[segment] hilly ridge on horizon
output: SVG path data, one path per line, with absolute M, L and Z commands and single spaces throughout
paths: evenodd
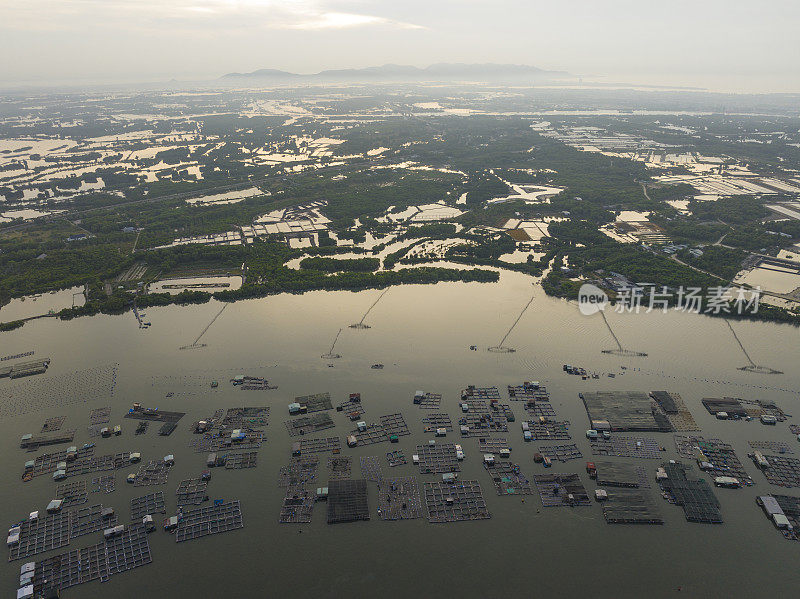
M 564 71 L 551 71 L 528 65 L 506 64 L 496 64 L 436 63 L 424 68 L 407 65 L 388 64 L 364 68 L 330 69 L 311 74 L 300 74 L 282 70 L 266 68 L 244 73 L 234 72 L 223 75 L 220 79 L 226 80 L 245 79 L 298 80 L 424 80 L 502 80 L 528 78 L 548 79 L 563 79 L 573 76 Z

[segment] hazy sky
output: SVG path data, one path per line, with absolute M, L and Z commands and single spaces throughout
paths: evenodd
M 24 81 L 29 83 L 214 78 L 226 72 L 273 68 L 309 73 L 328 68 L 371 66 L 388 62 L 424 66 L 434 62 L 497 62 L 525 64 L 571 72 L 595 80 L 695 85 L 732 90 L 800 91 L 800 2 L 789 0 L 497 0 L 0 0 L 0 80 L 6 84 Z

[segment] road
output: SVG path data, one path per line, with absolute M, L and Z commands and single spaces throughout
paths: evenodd
M 253 186 L 279 179 L 283 180 L 286 184 L 291 186 L 291 182 L 287 179 L 289 175 L 283 173 L 260 179 L 248 179 L 229 184 L 191 191 L 117 202 L 104 206 L 68 211 L 24 222 L 11 226 L 0 228 L 0 234 L 21 230 L 39 224 L 61 219 L 70 220 L 83 215 L 101 210 L 114 209 L 122 207 L 154 202 L 187 199 L 201 195 L 231 191 L 244 186 Z M 320 166 L 313 172 L 332 171 L 385 164 L 388 160 L 382 157 L 358 162 L 353 162 L 341 165 Z
M 708 271 L 698 268 L 680 259 L 676 255 L 671 255 L 670 259 L 676 262 L 693 270 L 701 273 L 713 277 L 722 281 L 728 282 L 726 279 Z M 661 255 L 657 252 L 652 252 L 658 255 Z
M 680 259 L 675 255 L 671 255 L 670 259 L 697 272 L 713 277 L 726 283 L 733 283 L 726 279 L 708 271 L 696 267 Z M 768 291 L 761 289 L 760 294 L 790 301 L 800 303 L 800 298 L 791 295 Z M 724 245 L 722 242 L 729 233 L 725 233 L 712 245 L 724 247 L 731 249 L 738 249 L 731 246 Z M 781 260 L 776 257 L 756 252 L 748 252 L 750 256 L 754 256 L 776 260 Z M 745 283 L 736 283 L 737 286 L 747 289 L 756 289 L 752 286 Z M 645 183 L 640 183 L 645 197 L 650 200 Z M 796 265 L 798 264 L 783 260 L 788 265 Z M 651 250 L 654 254 L 662 255 L 658 252 Z

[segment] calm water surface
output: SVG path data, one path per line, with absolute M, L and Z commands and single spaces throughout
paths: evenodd
M 20 434 L 39 431 L 46 416 L 67 415 L 64 428 L 76 428 L 76 445 L 95 440 L 98 454 L 141 450 L 144 461 L 173 453 L 177 459 L 166 486 L 133 489 L 123 481 L 132 468 L 116 472 L 116 491 L 108 495 L 90 494 L 90 502 L 111 505 L 127 521 L 130 498 L 163 489 L 171 514 L 177 483 L 204 470 L 205 455 L 189 448 L 191 423 L 223 407 L 270 405 L 271 419 L 255 470 L 214 470 L 208 493 L 212 498 L 241 499 L 245 529 L 182 544 L 161 531 L 149 535 L 154 563 L 100 583 L 94 582 L 65 590 L 64 597 L 254 597 L 415 596 L 508 597 L 525 595 L 626 597 L 697 596 L 787 596 L 797 589 L 800 544 L 785 541 L 754 504 L 755 495 L 778 491 L 747 460 L 748 440 L 780 440 L 797 444 L 785 423 L 769 428 L 754 422 L 718 422 L 701 407 L 701 397 L 723 395 L 774 400 L 790 414 L 796 407 L 800 385 L 800 331 L 792 327 L 757 323 L 732 323 L 754 361 L 787 373 L 776 377 L 737 371 L 748 363 L 723 320 L 680 314 L 607 315 L 623 346 L 649 353 L 648 358 L 619 358 L 600 353 L 615 345 L 600 317 L 582 317 L 574 304 L 548 297 L 525 276 L 504 272 L 499 285 L 453 283 L 392 288 L 366 318 L 371 330 L 348 329 L 380 294 L 379 290 L 279 296 L 231 304 L 204 336 L 205 348 L 185 351 L 178 348 L 192 342 L 219 310 L 221 304 L 147 309 L 151 329 L 140 330 L 132 314 L 78 319 L 67 323 L 44 318 L 0 337 L 0 355 L 30 351 L 53 358 L 48 374 L 18 382 L 0 378 L 0 390 L 100 365 L 120 363 L 115 397 L 1 418 L 0 507 L 9 524 L 44 506 L 54 496 L 56 484 L 46 475 L 21 483 L 22 464 L 33 456 L 17 447 Z M 682 510 L 657 498 L 665 526 L 607 525 L 597 504 L 582 508 L 542 508 L 538 496 L 498 498 L 483 467 L 475 439 L 460 440 L 467 454 L 460 478 L 480 480 L 492 519 L 432 526 L 426 519 L 385 523 L 376 516 L 377 492 L 370 484 L 371 521 L 327 526 L 324 505 L 317 505 L 311 525 L 286 525 L 277 523 L 283 492 L 277 485 L 278 468 L 288 462 L 291 442 L 283 423 L 288 417 L 286 406 L 296 395 L 330 391 L 335 405 L 352 392 L 361 392 L 368 421 L 401 410 L 413 433 L 398 444 L 409 458 L 416 444 L 429 440 L 420 419 L 428 413 L 411 405 L 416 388 L 443 394 L 442 409 L 457 421 L 459 390 L 470 384 L 503 387 L 537 379 L 548 386 L 559 418 L 571 421 L 573 437 L 588 460 L 592 457 L 583 434 L 589 422 L 577 393 L 586 390 L 668 390 L 680 393 L 706 435 L 731 442 L 757 485 L 741 490 L 717 490 L 726 523 L 718 526 L 686 523 Z M 135 422 L 121 417 L 133 402 L 187 413 L 171 437 L 158 437 L 153 423 L 145 435 L 134 437 Z M 518 421 L 511 424 L 512 458 L 529 478 L 545 470 L 531 459 L 539 443 L 523 443 L 519 424 L 525 414 L 520 403 L 511 402 Z M 123 436 L 110 439 L 89 438 L 86 429 L 90 409 L 112 405 L 111 424 L 123 424 Z M 240 391 L 226 381 L 237 373 L 265 376 L 280 388 L 270 391 Z M 506 342 L 518 352 L 498 355 L 485 350 L 499 341 L 533 293 L 536 299 Z M 561 372 L 565 362 L 601 372 L 626 372 L 614 378 L 585 381 Z M 386 443 L 342 451 L 354 458 L 353 476 L 358 477 L 358 458 L 399 448 Z M 553 465 L 554 472 L 579 472 L 590 494 L 596 486 L 584 473 L 584 459 Z M 3 593 L 11 594 L 22 560 L 2 566 Z M 342 413 L 332 413 L 337 426 L 316 436 L 344 436 L 352 427 Z M 342 326 L 334 369 L 321 358 Z M 671 434 L 651 434 L 668 449 L 664 459 L 676 456 Z M 433 481 L 411 464 L 390 471 Z M 70 550 L 93 544 L 99 534 L 73 539 Z M 658 462 L 642 461 L 651 475 Z M 386 365 L 382 371 L 369 369 L 376 361 Z M 323 477 L 328 454 L 320 454 Z M 215 391 L 208 384 L 213 378 L 221 382 Z

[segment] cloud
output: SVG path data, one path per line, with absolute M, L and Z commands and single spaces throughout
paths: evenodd
M 406 29 L 424 29 L 423 26 L 396 21 L 378 16 L 333 12 L 323 12 L 314 15 L 311 19 L 299 22 L 294 25 L 290 25 L 286 28 L 311 30 L 330 29 L 340 29 L 373 25 L 382 25 Z
M 0 12 L 4 17 L 0 29 L 13 29 L 31 31 L 79 30 L 106 27 L 139 31 L 156 31 L 168 29 L 197 30 L 204 27 L 233 30 L 245 28 L 300 30 L 337 30 L 353 28 L 376 27 L 403 29 L 423 29 L 420 25 L 398 21 L 379 15 L 338 10 L 336 0 L 171 0 L 167 2 L 151 0 L 27 0 L 21 3 L 13 0 L 0 0 Z

